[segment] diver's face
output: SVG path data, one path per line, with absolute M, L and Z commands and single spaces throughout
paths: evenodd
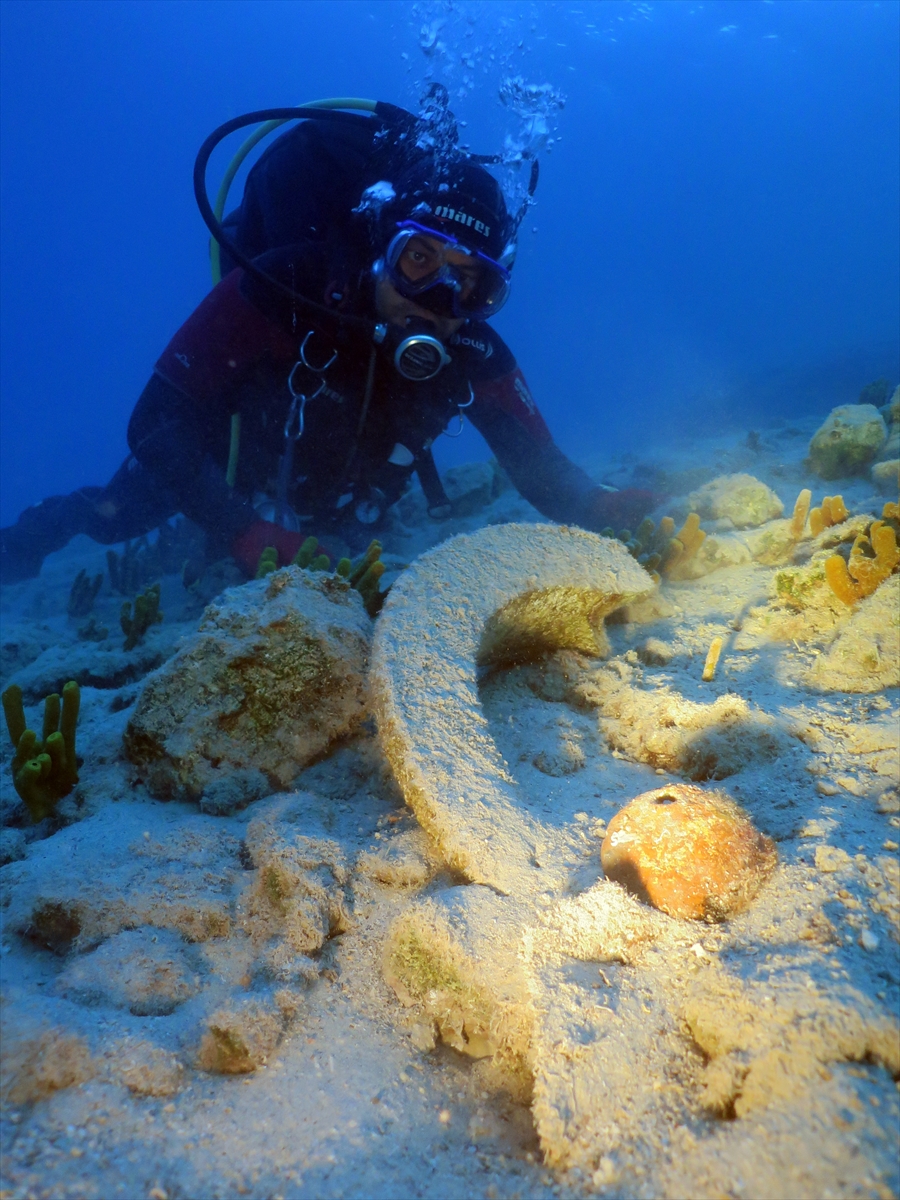
M 408 241 L 397 267 L 412 284 L 434 272 L 442 260 L 453 266 L 461 278 L 463 291 L 473 288 L 477 282 L 478 266 L 466 252 L 449 249 L 441 242 L 423 235 L 418 235 Z M 432 322 L 441 340 L 446 341 L 463 326 L 465 319 L 438 315 L 400 294 L 386 275 L 382 275 L 376 285 L 376 307 L 378 316 L 403 329 L 410 318 L 417 317 Z

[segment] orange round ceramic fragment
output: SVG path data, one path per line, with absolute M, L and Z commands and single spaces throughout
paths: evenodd
M 610 822 L 601 847 L 601 863 L 607 878 L 619 883 L 639 898 L 674 917 L 721 921 L 745 909 L 773 870 L 778 859 L 773 841 L 755 829 L 748 815 L 726 793 L 705 791 L 692 785 L 678 784 L 647 792 L 630 801 Z

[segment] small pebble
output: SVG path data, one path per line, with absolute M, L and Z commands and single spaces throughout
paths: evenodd
M 879 945 L 879 940 L 877 936 L 868 929 L 864 929 L 860 934 L 859 943 L 864 950 L 871 952 L 875 951 Z

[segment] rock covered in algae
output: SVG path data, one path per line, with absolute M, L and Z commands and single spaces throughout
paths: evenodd
M 861 601 L 825 652 L 818 655 L 805 680 L 806 685 L 815 690 L 854 693 L 872 693 L 900 685 L 900 575 L 894 574 L 884 581 L 874 593 Z
M 406 799 L 449 863 L 475 881 L 488 884 L 502 892 L 523 894 L 563 886 L 567 871 L 546 851 L 538 867 L 536 846 L 547 846 L 554 833 L 525 812 L 518 799 L 511 775 L 490 733 L 477 691 L 480 668 L 526 662 L 563 647 L 598 656 L 606 650 L 603 618 L 617 607 L 651 592 L 655 583 L 621 543 L 573 528 L 509 524 L 454 537 L 418 559 L 394 584 L 376 627 L 370 678 L 372 701 L 384 749 Z
M 646 902 L 675 917 L 721 921 L 745 909 L 774 869 L 778 858 L 773 841 L 756 830 L 747 814 L 731 799 L 721 792 L 707 792 L 689 785 L 672 785 L 637 796 L 611 820 L 601 847 L 601 862 L 607 877 L 619 883 Z
M 267 1004 L 251 996 L 228 1002 L 209 1016 L 196 1053 L 196 1064 L 201 1070 L 219 1074 L 242 1074 L 251 1073 L 266 1063 L 268 1056 L 276 1049 L 284 1030 L 284 1017 L 274 1005 Z
M 74 956 L 57 979 L 54 988 L 55 992 L 79 1003 L 97 1006 L 104 1004 L 127 1009 L 135 1015 L 167 1016 L 198 991 L 199 979 L 186 956 L 186 947 L 182 938 L 172 931 L 146 928 L 123 930 L 109 938 L 93 953 Z
M 820 478 L 830 480 L 863 473 L 877 457 L 887 438 L 887 427 L 878 409 L 872 404 L 842 405 L 833 409 L 824 423 L 814 434 L 809 447 L 809 465 Z
M 896 495 L 900 485 L 900 458 L 895 458 L 878 462 L 871 467 L 871 477 L 873 482 L 882 493 Z
M 880 409 L 888 429 L 888 436 L 878 455 L 877 462 L 896 462 L 900 456 L 900 385 L 894 389 L 889 402 Z
M 739 473 L 717 477 L 689 496 L 688 503 L 691 510 L 696 512 L 704 519 L 729 519 L 736 528 L 756 527 L 782 515 L 784 508 L 783 502 L 764 482 L 746 473 Z
M 342 887 L 348 874 L 341 849 L 336 843 L 302 834 L 304 815 L 317 806 L 314 798 L 300 792 L 274 798 L 261 805 L 248 825 L 245 840 L 246 851 L 257 870 L 256 878 L 240 901 L 242 927 L 255 945 L 263 949 L 259 968 L 264 975 L 281 982 L 296 982 L 318 972 L 306 956 L 318 952 L 329 937 L 349 927 Z
M 145 769 L 150 790 L 159 797 L 198 796 L 227 770 L 256 768 L 284 787 L 300 769 L 365 716 L 365 680 L 371 625 L 360 596 L 339 579 L 291 567 L 225 592 L 221 600 L 207 609 L 197 632 L 145 687 L 125 734 L 126 751 L 132 762 Z

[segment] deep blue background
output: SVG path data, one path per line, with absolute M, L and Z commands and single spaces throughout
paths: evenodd
M 495 150 L 515 123 L 497 101 L 498 83 L 509 72 L 562 89 L 568 100 L 556 127 L 561 138 L 544 158 L 537 207 L 526 218 L 513 298 L 496 323 L 515 349 L 557 439 L 570 453 L 639 444 L 652 432 L 819 409 L 851 400 L 873 375 L 900 376 L 898 207 L 900 8 L 896 0 L 718 0 L 714 3 L 437 3 L 193 0 L 3 0 L 0 4 L 2 157 L 2 347 L 0 521 L 45 495 L 107 480 L 124 455 L 126 420 L 159 352 L 208 287 L 206 237 L 190 192 L 193 157 L 204 136 L 223 120 L 250 109 L 339 94 L 377 97 L 414 107 L 425 73 L 447 80 L 473 148 Z M 443 461 L 482 453 L 475 434 L 439 446 Z M 420 29 L 438 20 L 440 46 L 430 59 L 420 50 Z M 469 73 L 475 86 L 459 97 Z

